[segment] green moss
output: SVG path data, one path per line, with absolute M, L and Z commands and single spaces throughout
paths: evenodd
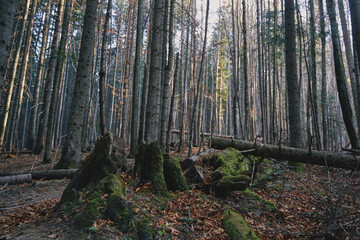
M 215 196 L 219 197 L 223 197 L 227 195 L 232 191 L 236 191 L 237 190 L 242 191 L 246 189 L 250 181 L 250 177 L 249 177 L 245 175 L 241 175 L 233 176 L 227 175 L 223 177 L 220 180 L 214 187 Z
M 152 183 L 152 191 L 156 194 L 162 195 L 165 196 L 170 196 L 167 187 L 164 177 L 164 171 L 163 169 L 164 161 L 160 146 L 157 142 L 152 142 L 154 143 L 149 144 L 147 148 L 147 154 L 149 162 L 149 166 L 150 170 L 149 172 L 150 176 L 150 179 Z
M 302 173 L 303 171 L 302 165 L 301 163 L 289 161 L 288 164 L 290 166 L 294 167 L 295 171 L 295 172 Z
M 133 216 L 133 210 L 132 206 L 127 203 L 124 199 L 119 196 L 114 195 L 110 197 L 109 197 L 105 214 L 107 216 L 115 223 L 116 223 L 118 228 L 122 230 L 126 230 L 130 228 L 131 226 L 131 220 Z
M 229 210 L 225 210 L 224 214 L 223 223 L 225 229 L 229 237 L 233 240 L 258 240 L 261 238 L 258 238 L 252 229 L 248 226 L 247 222 L 243 219 L 241 215 L 233 211 Z
M 92 223 L 101 216 L 101 213 L 103 208 L 106 203 L 104 199 L 100 197 L 101 196 L 97 193 L 93 193 L 90 200 L 86 205 L 85 209 L 78 215 L 75 218 L 75 223 L 80 226 L 86 228 L 87 228 L 91 227 Z
M 152 240 L 154 235 L 154 231 L 149 225 L 149 220 L 145 217 L 144 217 L 140 219 L 136 222 L 137 232 L 137 236 L 139 240 Z
M 188 184 L 187 186 L 186 180 L 183 174 L 180 166 L 179 159 L 171 158 L 170 154 L 165 154 L 163 155 L 164 161 L 164 176 L 167 187 L 169 190 L 174 191 L 178 190 L 183 191 L 189 189 Z
M 263 206 L 269 211 L 275 213 L 277 211 L 277 207 L 276 206 L 273 202 L 266 200 L 262 199 L 260 196 L 248 189 L 246 189 L 243 193 L 247 199 L 248 198 L 251 201 L 255 201 L 260 203 Z

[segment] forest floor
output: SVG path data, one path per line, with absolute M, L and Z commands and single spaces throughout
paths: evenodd
M 282 163 L 275 163 L 281 166 L 280 170 L 261 184 L 252 186 L 252 190 L 264 199 L 272 201 L 277 207 L 276 213 L 272 213 L 260 207 L 247 202 L 240 192 L 234 192 L 225 199 L 218 199 L 199 190 L 172 193 L 171 198 L 161 198 L 152 194 L 149 185 L 138 187 L 133 186 L 134 178 L 125 172 L 122 176 L 124 181 L 125 198 L 132 203 L 135 215 L 146 215 L 150 221 L 150 225 L 154 229 L 158 239 L 229 239 L 222 226 L 222 216 L 224 209 L 233 208 L 240 212 L 261 239 L 322 239 L 326 231 L 331 232 L 334 227 L 338 229 L 335 239 L 360 239 L 360 171 L 353 172 L 340 169 L 332 169 L 328 170 L 324 167 L 311 165 L 304 165 L 304 173 L 294 172 Z M 118 231 L 111 221 L 97 220 L 89 230 L 83 230 L 76 228 L 72 219 L 65 215 L 53 212 L 53 207 L 59 202 L 62 192 L 70 180 L 40 181 L 18 185 L 0 186 L 0 239 L 135 239 L 135 227 L 125 234 Z M 41 161 L 42 157 L 29 154 L 14 155 L 0 155 L 0 169 L 3 174 L 22 171 L 51 169 L 54 164 L 42 165 Z M 185 152 L 171 154 L 183 159 L 187 157 Z M 59 158 L 59 152 L 53 152 L 55 159 Z M 210 174 L 212 169 L 205 169 L 205 173 Z M 197 221 L 188 221 L 190 218 Z

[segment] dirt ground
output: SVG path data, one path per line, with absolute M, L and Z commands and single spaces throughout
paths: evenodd
M 347 170 L 333 169 L 328 170 L 324 167 L 305 165 L 303 173 L 297 173 L 288 168 L 285 164 L 275 162 L 281 166 L 280 170 L 261 184 L 251 186 L 252 190 L 263 198 L 272 201 L 277 207 L 277 213 L 271 213 L 248 204 L 243 199 L 241 193 L 235 192 L 225 199 L 217 199 L 199 190 L 172 193 L 172 198 L 164 199 L 153 195 L 148 186 L 136 187 L 132 184 L 134 180 L 132 176 L 128 174 L 123 175 L 125 194 L 124 198 L 132 204 L 136 215 L 146 215 L 157 235 L 157 239 L 229 239 L 222 226 L 222 212 L 227 208 L 237 209 L 243 216 L 261 239 L 324 239 L 326 233 L 332 230 L 332 220 L 336 223 L 338 229 L 334 239 L 360 239 L 360 171 L 352 172 Z M 85 230 L 76 228 L 72 219 L 65 215 L 54 213 L 53 208 L 58 202 L 64 189 L 68 183 L 69 179 L 49 181 L 38 181 L 20 185 L 0 186 L 0 239 L 136 239 L 135 227 L 125 234 L 118 231 L 110 222 L 102 221 L 94 222 L 94 228 Z M 0 156 L 0 168 L 3 174 L 11 172 L 25 172 L 32 169 L 39 170 L 50 169 L 52 165 L 41 165 L 41 156 L 34 156 L 30 154 L 20 154 L 16 156 Z M 197 219 L 197 223 L 191 223 L 180 221 L 186 218 Z M 183 158 L 187 155 L 183 153 L 174 155 Z M 248 210 L 244 211 L 244 205 Z

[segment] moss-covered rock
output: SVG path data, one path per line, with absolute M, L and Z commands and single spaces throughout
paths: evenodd
M 163 156 L 164 160 L 164 176 L 165 180 L 168 190 L 174 191 L 178 190 L 183 191 L 189 189 L 188 184 L 187 186 L 186 180 L 182 172 L 179 162 L 179 160 L 175 158 L 170 158 L 172 157 L 168 154 L 164 154 Z
M 224 214 L 223 223 L 225 229 L 229 237 L 233 240 L 261 240 L 256 235 L 253 230 L 249 227 L 247 223 L 240 214 L 235 212 L 236 211 L 229 210 L 225 210 Z

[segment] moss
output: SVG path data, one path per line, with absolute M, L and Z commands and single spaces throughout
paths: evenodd
M 118 228 L 122 230 L 126 230 L 130 228 L 131 226 L 131 220 L 133 216 L 133 209 L 131 205 L 126 203 L 124 199 L 119 196 L 115 195 L 109 197 L 105 213 L 106 217 L 107 216 L 115 223 L 116 223 Z
M 277 211 L 277 207 L 276 206 L 273 202 L 266 200 L 262 199 L 260 196 L 248 189 L 246 189 L 243 193 L 247 199 L 251 200 L 249 201 L 254 201 L 258 202 L 263 206 L 269 211 L 275 213 Z
M 152 191 L 156 194 L 162 195 L 165 196 L 170 196 L 170 195 L 168 191 L 164 177 L 164 171 L 163 169 L 164 161 L 161 150 L 160 145 L 156 142 L 152 142 L 154 143 L 149 144 L 147 148 L 147 157 L 148 157 L 150 172 L 149 170 L 150 178 L 150 179 L 152 183 Z
M 174 191 L 178 190 L 183 191 L 189 189 L 188 184 L 187 186 L 186 180 L 182 172 L 180 165 L 179 160 L 175 158 L 170 158 L 172 157 L 168 154 L 164 154 L 163 156 L 164 160 L 164 176 L 167 187 L 169 190 Z
M 290 166 L 294 167 L 295 172 L 302 173 L 303 171 L 302 165 L 301 163 L 289 161 L 288 164 Z
M 223 223 L 225 229 L 229 237 L 233 240 L 258 240 L 261 238 L 258 238 L 252 229 L 248 226 L 247 222 L 243 219 L 241 215 L 233 211 L 229 210 L 225 210 L 224 214 Z
M 136 222 L 137 232 L 137 236 L 139 240 L 152 240 L 154 235 L 154 232 L 152 228 L 150 227 L 149 226 L 149 220 L 146 218 L 144 217 L 140 219 Z
M 223 177 L 222 177 L 219 182 L 215 184 L 214 188 L 215 196 L 219 197 L 223 197 L 227 195 L 232 191 L 236 191 L 237 190 L 242 191 L 246 189 L 250 181 L 250 177 L 243 175 L 233 176 L 227 175 Z
M 121 177 L 117 175 L 110 174 L 95 185 L 91 185 L 84 189 L 85 195 L 83 198 L 87 200 L 85 208 L 75 217 L 76 223 L 80 226 L 85 228 L 89 228 L 95 220 L 103 215 L 104 211 L 107 207 L 108 203 L 107 199 L 111 199 L 115 197 L 120 201 L 122 194 L 122 186 Z M 71 211 L 83 203 L 75 200 L 70 202 L 63 204 L 63 209 Z M 81 192 L 76 194 L 80 197 Z
M 101 195 L 97 193 L 93 193 L 90 200 L 86 205 L 85 209 L 78 215 L 75 218 L 75 223 L 80 226 L 86 228 L 87 228 L 91 227 L 92 223 L 101 216 L 101 213 L 103 208 L 106 203 L 104 199 L 99 196 Z

